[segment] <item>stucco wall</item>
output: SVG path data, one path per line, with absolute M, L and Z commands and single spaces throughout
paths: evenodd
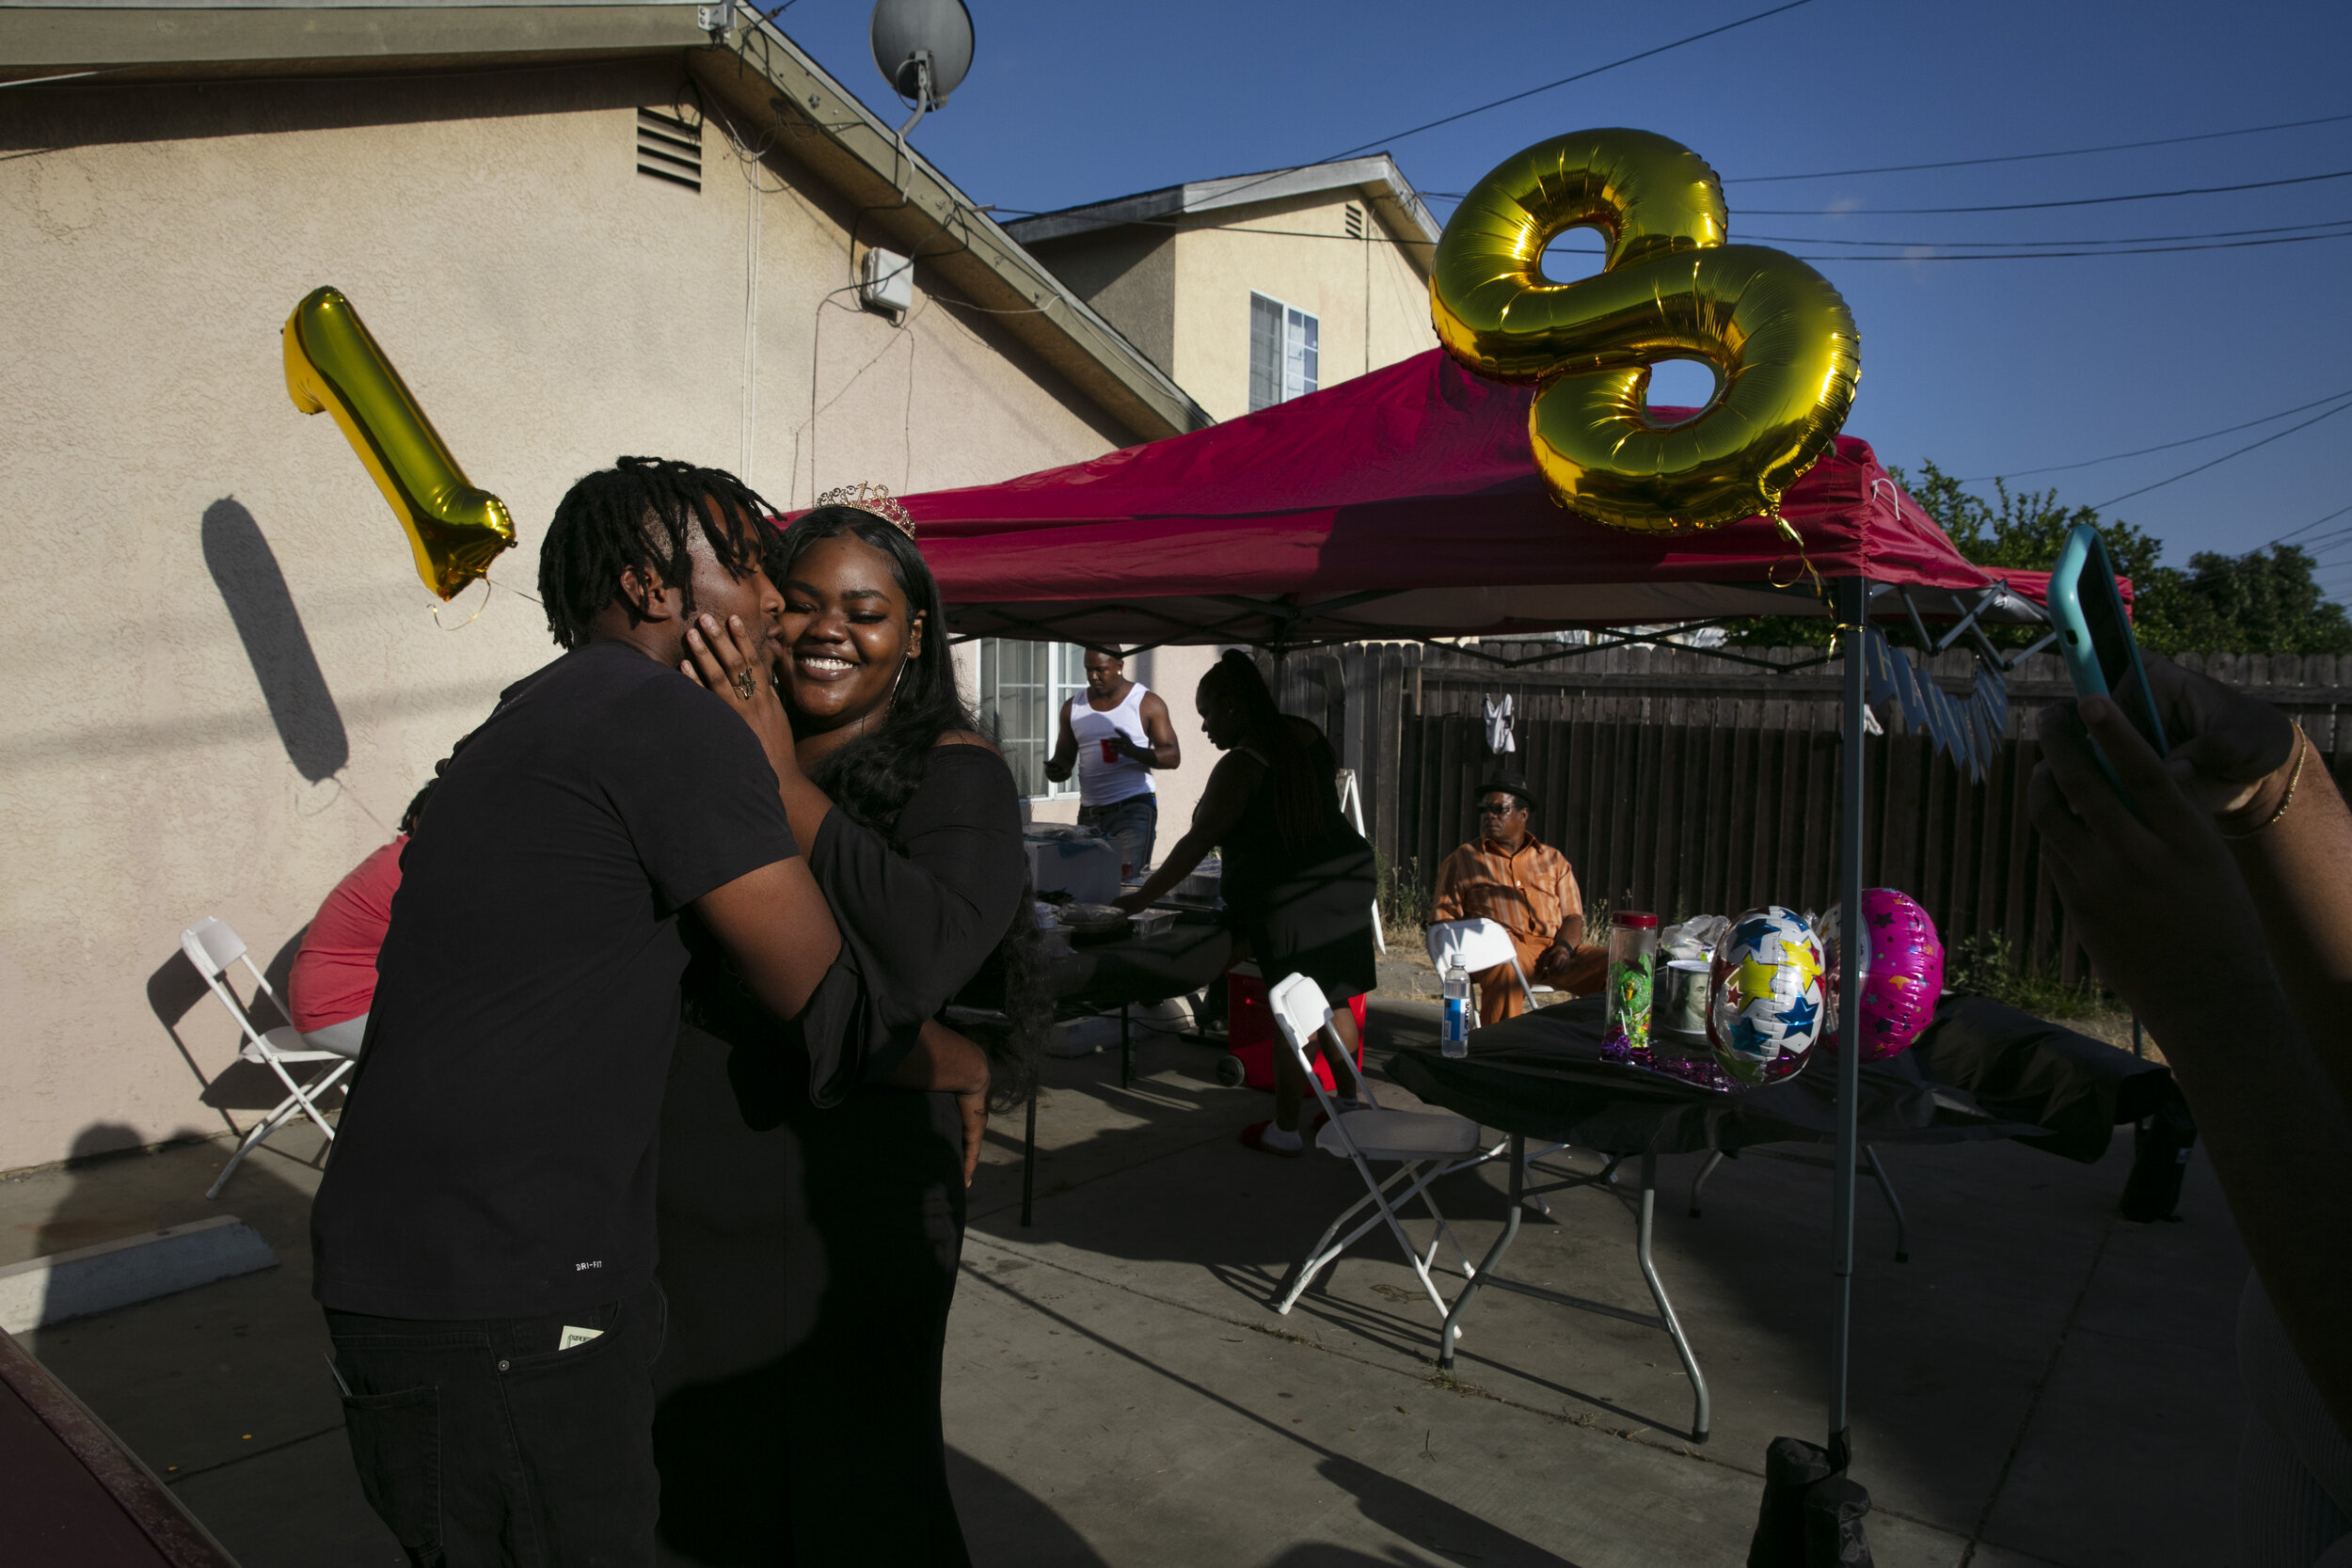
M 1166 229 L 1131 227 L 1035 245 L 1035 254 L 1061 280 L 1117 326 L 1125 337 L 1165 372 L 1173 362 L 1176 250 L 1172 234 Z
M 1327 387 L 1436 346 L 1425 281 L 1398 246 L 1389 242 L 1375 212 L 1365 211 L 1372 244 L 1345 238 L 1345 197 L 1218 211 L 1189 219 L 1176 236 L 1173 377 L 1214 416 L 1221 420 L 1248 413 L 1249 294 L 1255 291 L 1318 317 L 1320 386 Z
M 0 94 L 0 243 L 9 260 L 0 300 L 1 506 L 23 598 L 0 637 L 9 700 L 0 718 L 0 1170 L 223 1126 L 251 1114 L 200 1103 L 199 1091 L 233 1061 L 235 1034 L 177 951 L 181 927 L 208 913 L 230 922 L 265 963 L 289 946 L 325 892 L 389 830 L 411 792 L 504 686 L 553 655 L 532 590 L 536 539 L 567 484 L 621 453 L 657 453 L 739 467 L 780 504 L 857 477 L 914 489 L 985 482 L 1092 456 L 1120 442 L 1110 425 L 990 323 L 923 288 L 903 329 L 825 296 L 850 280 L 849 212 L 795 170 L 786 147 L 758 167 L 755 289 L 752 173 L 710 129 L 699 195 L 634 172 L 635 105 L 670 103 L 679 81 L 668 67 L 508 73 L 468 79 Z M 330 420 L 297 415 L 281 385 L 278 327 L 296 300 L 323 282 L 347 293 L 474 479 L 507 500 L 524 542 L 437 619 L 389 512 Z M 239 1106 L 275 1102 L 240 1067 L 215 1087 Z

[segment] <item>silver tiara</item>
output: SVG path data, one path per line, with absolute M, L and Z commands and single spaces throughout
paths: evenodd
M 843 506 L 864 511 L 894 525 L 911 539 L 916 534 L 914 522 L 901 502 L 894 499 L 888 486 L 878 483 L 862 481 L 853 485 L 845 485 L 823 493 L 818 499 L 818 506 Z

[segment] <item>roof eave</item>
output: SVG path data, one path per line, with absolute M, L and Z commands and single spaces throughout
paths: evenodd
M 1155 439 L 1216 422 L 1183 389 L 911 148 L 901 159 L 895 134 L 773 27 L 764 24 L 723 43 L 702 30 L 692 3 L 550 6 L 47 8 L 0 5 L 0 81 L 71 76 L 59 88 L 78 87 L 84 75 L 112 82 L 447 68 L 487 69 L 521 62 L 675 55 L 725 103 L 738 126 L 758 133 L 790 123 L 793 157 L 867 212 L 867 232 L 908 251 L 1033 352 L 1138 440 Z M 950 254 L 923 256 L 922 245 L 951 230 L 960 243 Z
M 1007 226 L 1024 244 L 1036 245 L 1116 228 L 1344 192 L 1359 195 L 1377 214 L 1388 232 L 1425 276 L 1431 268 L 1440 229 L 1391 156 L 1386 153 L 1259 174 L 1235 176 L 1169 187 L 1024 218 Z

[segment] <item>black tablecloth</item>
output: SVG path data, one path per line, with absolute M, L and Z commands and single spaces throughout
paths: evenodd
M 1419 1097 L 1504 1132 L 1614 1153 L 1677 1153 L 1793 1141 L 1834 1142 L 1836 1063 L 1823 1053 L 1793 1079 L 1729 1095 L 1602 1059 L 1600 998 L 1540 1009 L 1470 1034 L 1469 1056 L 1448 1061 L 1436 1047 L 1406 1049 L 1389 1059 L 1390 1075 Z M 1982 998 L 1948 998 L 1915 1050 L 1860 1069 L 1859 1125 L 1864 1141 L 1892 1145 L 2020 1137 L 2075 1159 L 2097 1159 L 2117 1116 L 2157 1088 L 2146 1075 L 2165 1069 Z M 1978 1089 L 1931 1080 L 1938 1068 L 1968 1071 Z M 2096 1149 L 2088 1149 L 2101 1115 Z
M 1925 1078 L 1972 1092 L 1979 1105 L 1991 1114 L 2034 1124 L 2042 1132 L 2022 1140 L 2086 1164 L 2104 1157 L 2115 1126 L 2152 1115 L 2179 1094 L 2168 1068 L 1979 996 L 1944 997 L 1930 1026 L 1908 1054 Z
M 1051 988 L 1057 1002 L 1098 1009 L 1152 1003 L 1201 990 L 1217 981 L 1231 962 L 1234 939 L 1222 926 L 1206 920 L 1182 921 L 1157 935 L 1080 946 L 1052 960 Z

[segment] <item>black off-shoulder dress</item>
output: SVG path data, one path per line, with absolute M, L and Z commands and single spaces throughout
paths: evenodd
M 1016 789 L 1005 763 L 989 749 L 963 744 L 936 747 L 890 841 L 833 810 L 807 854 L 866 987 L 866 1012 L 835 1040 L 806 1039 L 756 1006 L 708 945 L 687 974 L 687 1011 L 667 1091 L 659 1159 L 660 1276 L 671 1307 L 667 1345 L 656 1369 L 664 1561 L 705 1564 L 963 1564 L 969 1561 L 946 1478 L 940 1392 L 944 1345 L 965 1216 L 961 1120 L 953 1096 L 882 1087 L 918 1030 L 989 961 L 1020 909 L 1026 879 Z

